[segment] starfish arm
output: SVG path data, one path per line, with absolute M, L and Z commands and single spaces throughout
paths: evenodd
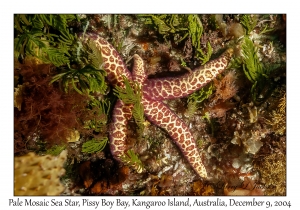
M 112 122 L 109 130 L 110 130 L 109 134 L 110 144 L 110 149 L 112 154 L 116 160 L 121 161 L 120 158 L 125 152 L 126 148 L 126 142 L 127 124 L 132 115 L 132 107 L 133 106 L 124 104 L 124 102 L 120 100 L 118 100 L 115 105 L 112 116 Z
M 103 65 L 103 69 L 106 71 L 107 75 L 107 79 L 110 84 L 114 86 L 118 85 L 119 86 L 123 87 L 124 85 L 122 76 L 124 76 L 131 80 L 131 73 L 127 68 L 120 56 L 114 47 L 107 41 L 103 38 L 95 34 L 85 34 L 85 37 L 81 36 L 80 39 L 85 43 L 89 41 L 89 40 L 93 41 L 96 46 L 100 52 L 102 57 Z
M 143 92 L 146 97 L 153 100 L 159 100 L 159 101 L 163 100 L 183 97 L 188 95 L 194 92 L 204 86 L 212 80 L 226 68 L 230 60 L 234 50 L 230 48 L 226 51 L 217 59 L 211 61 L 204 65 L 205 66 L 200 67 L 191 73 L 186 74 L 180 77 L 175 78 L 171 78 L 148 79 L 143 86 Z
M 142 86 L 144 82 L 147 78 L 147 76 L 144 69 L 144 62 L 142 58 L 138 55 L 136 54 L 133 56 L 134 62 L 132 73 L 132 79 Z
M 107 74 L 107 81 L 113 86 L 125 87 L 124 82 L 123 76 L 127 77 L 128 80 L 132 80 L 131 72 L 127 68 L 120 56 L 114 47 L 108 42 L 103 38 L 95 34 L 87 34 L 84 36 L 80 35 L 80 39 L 85 43 L 91 41 L 94 43 L 101 54 L 101 58 L 103 63 L 103 68 Z M 126 143 L 127 123 L 132 115 L 132 105 L 126 105 L 122 100 L 118 100 L 113 110 L 112 119 L 109 136 L 110 142 L 110 149 L 112 154 L 116 160 L 121 161 L 120 157 L 123 155 L 126 149 Z
M 145 114 L 149 121 L 153 123 L 166 130 L 170 136 L 174 141 L 190 164 L 200 177 L 206 178 L 207 174 L 206 170 L 203 164 L 193 136 L 184 122 L 175 114 L 163 103 L 159 101 L 154 101 L 143 98 L 142 102 L 144 106 L 144 110 Z

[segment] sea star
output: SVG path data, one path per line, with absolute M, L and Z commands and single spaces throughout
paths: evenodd
M 107 80 L 113 86 L 125 87 L 123 76 L 132 81 L 138 82 L 142 91 L 142 104 L 144 108 L 144 112 L 149 121 L 166 130 L 171 138 L 172 138 L 190 164 L 200 177 L 207 178 L 207 172 L 202 162 L 201 157 L 192 134 L 186 124 L 161 101 L 163 100 L 184 97 L 194 92 L 202 87 L 212 80 L 226 68 L 234 50 L 229 49 L 217 59 L 211 61 L 203 66 L 196 69 L 192 72 L 176 78 L 171 77 L 167 78 L 151 79 L 147 79 L 144 69 L 144 63 L 142 59 L 138 54 L 134 55 L 134 64 L 132 73 L 128 70 L 115 48 L 103 38 L 94 34 L 88 34 L 81 38 L 84 43 L 89 39 L 94 41 L 102 56 L 104 69 L 107 73 Z M 113 110 L 113 117 L 109 135 L 111 152 L 117 160 L 121 161 L 120 158 L 126 150 L 126 139 L 127 123 L 132 115 L 132 107 L 119 99 L 116 104 Z

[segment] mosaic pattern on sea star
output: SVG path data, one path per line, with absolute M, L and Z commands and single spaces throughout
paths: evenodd
M 157 100 L 161 101 L 162 100 L 178 98 L 183 97 L 189 95 L 204 86 L 208 83 L 224 70 L 227 66 L 227 65 L 232 53 L 232 49 L 230 49 L 219 58 L 211 61 L 204 65 L 197 68 L 191 73 L 186 74 L 180 77 L 176 77 L 153 79 L 146 80 L 144 85 L 143 83 L 143 88 L 144 96 L 148 98 L 153 100 Z
M 132 73 L 127 69 L 120 56 L 111 44 L 101 37 L 94 35 L 87 35 L 82 39 L 85 43 L 89 39 L 95 42 L 102 55 L 104 69 L 108 75 L 107 79 L 111 85 L 124 87 L 123 75 L 130 80 L 136 81 L 141 86 L 142 92 L 142 102 L 145 114 L 149 121 L 166 130 L 179 148 L 187 160 L 200 177 L 206 178 L 207 174 L 206 170 L 202 162 L 201 157 L 193 137 L 186 124 L 161 101 L 167 99 L 183 97 L 192 93 L 204 86 L 224 70 L 227 66 L 232 54 L 232 49 L 228 50 L 216 60 L 211 61 L 205 65 L 198 68 L 194 71 L 177 78 L 172 78 L 148 79 L 145 73 L 143 60 L 138 55 L 134 55 L 134 64 Z M 126 143 L 127 123 L 132 114 L 132 105 L 127 105 L 118 99 L 113 111 L 113 121 L 110 128 L 110 145 L 111 151 L 115 158 L 120 161 L 120 158 L 126 150 Z

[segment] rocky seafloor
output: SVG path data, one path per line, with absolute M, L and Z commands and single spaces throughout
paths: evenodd
M 286 15 L 207 15 L 79 15 L 67 24 L 70 34 L 93 33 L 100 35 L 114 45 L 130 70 L 132 66 L 131 56 L 138 53 L 145 61 L 146 73 L 149 78 L 174 77 L 187 73 L 205 62 L 216 58 L 229 47 L 234 49 L 234 54 L 228 67 L 224 72 L 198 92 L 190 96 L 163 102 L 187 124 L 195 139 L 208 175 L 207 179 L 200 178 L 185 159 L 166 131 L 145 120 L 142 131 L 133 118 L 129 121 L 126 145 L 138 158 L 138 166 L 129 162 L 116 162 L 109 149 L 109 139 L 101 149 L 83 150 L 85 144 L 92 139 L 107 139 L 111 120 L 111 114 L 116 97 L 108 83 L 105 92 L 90 91 L 94 101 L 91 104 L 89 96 L 77 92 L 70 82 L 66 93 L 62 82 L 57 81 L 50 83 L 54 77 L 69 68 L 78 69 L 82 64 L 75 59 L 78 51 L 67 48 L 70 55 L 69 64 L 54 65 L 50 58 L 41 59 L 38 53 L 16 53 L 15 68 L 14 154 L 18 161 L 29 154 L 57 156 L 62 150 L 67 151 L 67 159 L 58 167 L 63 167 L 65 172 L 55 175 L 63 187 L 54 192 L 59 195 L 139 195 L 143 196 L 176 195 L 218 196 L 223 195 L 286 195 Z M 33 31 L 21 16 L 19 22 L 15 20 L 15 40 L 20 41 L 23 34 L 19 29 Z M 43 30 L 53 34 L 60 34 L 60 27 L 45 23 Z M 24 194 L 31 195 L 32 191 L 39 191 L 39 186 L 28 187 Z M 43 48 L 40 44 L 37 48 L 43 49 L 53 45 L 56 49 L 63 50 L 50 42 Z M 25 172 L 33 178 L 40 173 Z M 35 18 L 24 17 L 34 25 Z M 246 59 L 249 50 L 252 54 L 253 59 Z M 21 166 L 15 164 L 15 171 L 19 171 Z M 96 101 L 106 101 L 101 107 Z M 15 51 L 26 50 L 15 46 Z M 46 35 L 40 40 L 48 40 Z M 16 196 L 21 191 L 15 189 Z M 45 195 L 44 187 L 40 194 Z

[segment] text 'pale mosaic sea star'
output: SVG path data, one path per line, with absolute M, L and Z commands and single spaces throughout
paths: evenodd
M 145 115 L 149 121 L 166 130 L 179 148 L 189 163 L 201 178 L 207 178 L 207 173 L 202 161 L 201 157 L 192 134 L 186 124 L 162 102 L 162 100 L 180 98 L 188 95 L 194 92 L 204 86 L 224 70 L 227 66 L 234 50 L 229 49 L 217 59 L 211 61 L 203 66 L 195 69 L 192 73 L 188 73 L 180 77 L 173 78 L 173 77 L 153 79 L 148 79 L 145 73 L 143 60 L 138 55 L 134 55 L 134 64 L 132 73 L 129 71 L 118 53 L 113 46 L 102 37 L 93 34 L 89 34 L 81 37 L 84 42 L 89 39 L 95 42 L 102 55 L 104 69 L 107 73 L 107 80 L 113 86 L 117 86 L 124 87 L 123 75 L 129 80 L 138 82 L 142 90 L 142 103 L 144 107 L 144 111 Z M 126 144 L 127 123 L 132 115 L 132 106 L 125 105 L 123 101 L 119 99 L 116 104 L 113 111 L 113 121 L 110 130 L 110 145 L 111 151 L 115 158 L 120 161 L 120 157 L 126 152 Z

